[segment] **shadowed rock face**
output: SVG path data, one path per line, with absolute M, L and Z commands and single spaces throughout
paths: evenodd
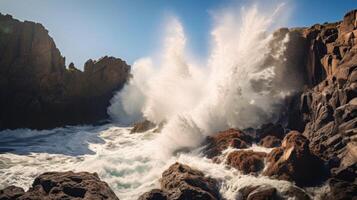
M 55 199 L 85 199 L 90 200 L 94 199 L 101 200 L 107 199 L 108 200 L 119 200 L 114 193 L 110 188 L 107 183 L 101 181 L 96 173 L 93 174 L 86 172 L 75 173 L 70 171 L 68 172 L 53 172 L 45 173 L 37 177 L 34 181 L 31 188 L 26 192 L 19 188 L 12 186 L 0 191 L 0 199 L 9 200 L 15 199 L 22 200 Z
M 84 72 L 77 70 L 73 64 L 70 64 L 67 70 L 65 66 L 65 59 L 58 50 L 52 38 L 48 35 L 48 31 L 40 24 L 26 21 L 22 23 L 8 15 L 0 15 L 0 129 L 9 128 L 34 128 L 38 129 L 49 128 L 66 125 L 70 125 L 86 123 L 92 123 L 107 118 L 106 108 L 107 108 L 114 91 L 122 88 L 129 76 L 130 67 L 123 61 L 119 59 L 111 57 L 104 57 L 97 61 L 88 60 L 84 67 Z

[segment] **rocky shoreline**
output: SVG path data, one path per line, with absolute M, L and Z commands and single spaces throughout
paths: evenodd
M 254 176 L 265 176 L 270 178 L 292 182 L 296 185 L 283 192 L 270 185 L 252 185 L 244 187 L 237 192 L 237 199 L 257 200 L 262 199 L 285 199 L 292 198 L 304 200 L 313 198 L 305 189 L 309 187 L 320 187 L 326 183 L 330 189 L 319 198 L 327 200 L 357 199 L 357 95 L 357 9 L 346 14 L 342 22 L 319 25 L 315 25 L 309 28 L 290 29 L 281 29 L 276 34 L 284 35 L 289 34 L 291 38 L 290 48 L 294 47 L 294 42 L 298 41 L 303 49 L 289 52 L 304 57 L 299 70 L 304 72 L 305 88 L 303 92 L 297 94 L 288 101 L 286 113 L 278 123 L 264 125 L 258 129 L 249 129 L 245 130 L 231 129 L 220 132 L 206 139 L 205 144 L 204 155 L 213 162 L 223 163 L 228 167 L 236 169 L 242 173 Z M 118 199 L 109 187 L 94 174 L 85 173 L 62 172 L 64 173 L 46 173 L 35 179 L 31 189 L 25 193 L 21 188 L 11 186 L 0 191 L 0 200 L 11 199 Z M 139 197 L 140 200 L 159 200 L 210 199 L 214 200 L 223 199 L 219 192 L 220 181 L 207 176 L 203 172 L 180 163 L 175 163 L 162 173 L 160 181 L 160 188 L 151 190 Z M 271 149 L 270 153 L 253 151 L 249 149 L 254 143 Z M 143 125 L 137 124 L 139 132 L 143 132 L 145 127 L 152 128 L 151 123 L 146 121 Z M 77 71 L 71 67 L 72 71 Z

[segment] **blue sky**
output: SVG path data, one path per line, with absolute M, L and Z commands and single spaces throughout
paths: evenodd
M 41 23 L 48 29 L 50 34 L 54 39 L 63 56 L 65 56 L 67 64 L 73 61 L 77 67 L 82 68 L 83 63 L 90 58 L 97 59 L 105 55 L 109 55 L 119 57 L 131 64 L 138 58 L 151 55 L 159 46 L 164 22 L 167 15 L 175 15 L 180 19 L 188 36 L 189 47 L 198 57 L 204 57 L 208 52 L 208 45 L 209 35 L 213 21 L 209 12 L 234 5 L 244 5 L 255 0 L 0 0 L 0 13 L 5 14 L 12 14 L 16 19 L 33 21 Z M 347 11 L 357 8 L 357 0 L 272 0 L 276 2 L 286 2 L 291 11 L 287 26 L 291 27 L 302 26 L 308 26 L 318 23 L 330 22 L 340 20 Z M 266 2 L 268 0 L 260 0 Z

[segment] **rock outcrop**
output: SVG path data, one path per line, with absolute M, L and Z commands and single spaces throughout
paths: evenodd
M 95 199 L 100 200 L 119 200 L 114 193 L 110 188 L 107 183 L 101 181 L 96 173 L 93 174 L 86 172 L 75 173 L 70 171 L 68 172 L 51 172 L 45 173 L 37 177 L 34 181 L 31 188 L 25 193 L 23 189 L 12 186 L 10 186 L 0 191 L 0 199 L 5 200 L 11 200 L 15 199 L 20 200 L 27 200 L 50 199 L 82 199 L 91 200 Z
M 199 170 L 193 169 L 186 165 L 178 163 L 174 163 L 176 164 L 171 165 L 168 169 L 164 171 L 160 180 L 161 186 L 161 190 L 155 189 L 144 194 L 138 199 L 143 200 L 154 200 L 158 199 L 177 200 L 185 200 L 189 199 L 196 200 L 203 199 L 212 200 L 216 200 L 221 199 L 218 188 L 218 182 L 214 179 L 207 177 Z
M 318 24 L 308 28 L 296 30 L 300 33 L 306 44 L 306 61 L 305 65 L 306 71 L 306 82 L 307 86 L 301 95 L 297 95 L 295 99 L 290 106 L 288 128 L 299 130 L 306 136 L 309 141 L 310 149 L 321 158 L 329 163 L 332 175 L 342 174 L 340 172 L 349 172 L 352 177 L 357 177 L 357 174 L 352 169 L 357 162 L 357 145 L 356 141 L 357 115 L 357 25 L 357 10 L 353 10 L 345 15 L 342 22 L 332 23 Z
M 282 143 L 281 147 L 276 148 L 269 154 L 267 159 L 269 163 L 266 169 L 263 174 L 275 178 L 283 180 L 294 181 L 297 185 L 301 186 L 312 185 L 318 183 L 322 181 L 326 174 L 323 162 L 309 150 L 309 140 L 300 133 L 296 131 L 292 131 L 285 137 Z
M 0 129 L 11 128 L 34 128 L 38 129 L 49 128 L 66 125 L 70 125 L 88 123 L 92 123 L 108 118 L 106 110 L 113 95 L 114 91 L 121 89 L 129 77 L 130 67 L 122 60 L 112 57 L 104 57 L 97 61 L 90 60 L 86 62 L 83 72 L 79 70 L 71 63 L 67 69 L 65 65 L 65 59 L 57 48 L 52 38 L 48 35 L 48 31 L 40 24 L 28 21 L 22 22 L 12 18 L 10 15 L 0 15 L 0 125 Z
M 260 171 L 264 168 L 264 158 L 266 157 L 266 153 L 262 152 L 255 152 L 251 150 L 238 150 L 240 151 L 235 151 L 228 154 L 227 159 L 227 164 L 241 171 L 243 174 L 256 173 Z
M 247 148 L 251 145 L 253 141 L 253 137 L 239 130 L 235 129 L 228 129 L 228 130 L 220 132 L 211 137 L 208 137 L 206 141 L 205 140 L 206 147 L 204 151 L 208 158 L 212 158 L 218 156 L 225 150 L 230 147 L 232 148 L 236 148 L 241 149 Z

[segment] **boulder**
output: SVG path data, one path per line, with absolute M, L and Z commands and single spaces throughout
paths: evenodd
M 176 162 L 163 172 L 160 181 L 161 189 L 154 189 L 150 191 L 145 193 L 139 197 L 139 200 L 179 200 L 199 200 L 203 199 L 212 200 L 216 200 L 221 199 L 219 192 L 218 186 L 218 182 L 214 179 L 206 176 L 200 171 L 192 168 L 186 165 Z
M 228 154 L 227 160 L 227 164 L 241 171 L 242 173 L 247 174 L 252 173 L 256 173 L 260 171 L 264 168 L 264 158 L 266 157 L 266 153 L 262 152 L 255 152 L 251 150 L 241 150 L 239 151 L 235 151 Z
M 293 131 L 287 134 L 282 143 L 282 146 L 273 151 L 269 154 L 267 159 L 269 163 L 266 169 L 263 174 L 275 178 L 283 180 L 294 181 L 297 185 L 302 186 L 312 185 L 321 182 L 325 176 L 324 165 L 322 161 L 310 151 L 309 146 L 309 141 L 300 132 Z
M 51 172 L 45 173 L 37 177 L 34 181 L 31 188 L 25 193 L 21 188 L 18 188 L 11 186 L 0 191 L 0 199 L 4 194 L 11 198 L 16 196 L 15 199 L 22 200 L 54 199 L 92 199 L 105 200 L 103 199 L 112 200 L 118 200 L 115 194 L 110 188 L 107 183 L 101 181 L 96 173 L 81 172 L 75 173 L 70 171 L 68 172 Z
M 0 15 L 0 111 L 0 129 L 30 128 L 39 129 L 52 128 L 60 126 L 93 123 L 108 118 L 107 109 L 114 92 L 122 88 L 130 76 L 129 74 L 130 68 L 123 60 L 112 57 L 104 57 L 95 62 L 91 60 L 87 62 L 83 72 L 77 69 L 72 62 L 66 69 L 65 60 L 56 46 L 54 41 L 49 35 L 47 30 L 40 24 L 26 21 L 24 22 L 14 19 L 9 15 Z
M 220 196 L 218 188 L 218 182 L 214 179 L 205 176 L 201 171 L 194 169 L 190 168 L 189 166 L 178 163 L 174 163 L 176 164 L 171 165 L 168 169 L 164 171 L 160 180 L 161 185 L 161 189 L 168 195 L 168 199 L 173 200 L 196 199 L 202 199 L 213 200 L 220 199 Z
M 278 195 L 276 188 L 273 187 L 269 185 L 261 185 L 257 186 L 247 186 L 243 188 L 238 191 L 239 195 L 238 194 L 238 199 L 245 200 L 281 200 L 281 199 Z
M 253 138 L 249 135 L 239 130 L 235 129 L 229 129 L 225 131 L 223 131 L 218 133 L 213 136 L 207 138 L 206 142 L 206 147 L 204 150 L 205 155 L 209 158 L 212 158 L 218 156 L 225 150 L 230 147 L 233 148 L 242 149 L 247 148 L 252 144 L 253 140 Z
M 139 200 L 168 200 L 168 198 L 166 194 L 166 192 L 165 194 L 162 190 L 156 189 L 154 189 L 141 195 L 138 199 Z
M 8 187 L 7 187 L 2 190 L 0 190 L 0 199 L 3 200 L 15 200 L 19 198 L 20 196 L 24 195 L 25 191 L 21 188 L 14 186 L 10 186 Z
M 262 147 L 270 148 L 277 147 L 281 145 L 281 139 L 278 138 L 274 136 L 269 135 L 260 140 L 259 145 L 264 146 Z

